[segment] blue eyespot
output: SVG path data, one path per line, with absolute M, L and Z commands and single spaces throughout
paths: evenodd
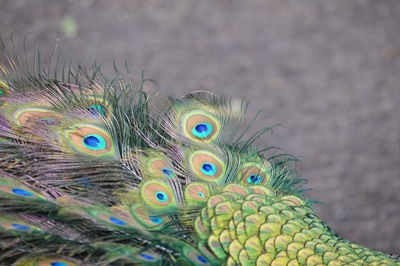
M 192 134 L 197 137 L 202 138 L 208 137 L 212 132 L 213 130 L 213 126 L 209 123 L 200 123 L 198 124 L 192 128 Z
M 208 176 L 212 176 L 216 174 L 217 170 L 217 168 L 214 164 L 210 163 L 203 163 L 201 168 L 201 172 L 206 175 Z
M 110 217 L 109 220 L 113 223 L 117 224 L 118 225 L 127 225 L 127 223 L 119 219 L 114 217 Z
M 18 230 L 29 230 L 31 229 L 30 226 L 18 224 L 12 224 L 12 227 Z
M 168 168 L 162 168 L 161 170 L 164 175 L 169 178 L 173 177 L 174 174 L 173 171 Z
M 105 111 L 103 107 L 102 106 L 97 104 L 94 104 L 87 108 L 87 110 L 94 116 L 105 115 Z
M 200 192 L 196 193 L 202 198 L 206 198 L 205 197 L 204 193 Z
M 156 197 L 158 201 L 163 202 L 167 201 L 168 199 L 168 197 L 166 193 L 162 192 L 156 192 Z
M 201 255 L 197 255 L 197 257 L 198 261 L 202 263 L 203 264 L 208 264 L 208 260 L 202 256 Z
M 96 147 L 100 144 L 100 140 L 97 137 L 93 136 L 88 136 L 84 138 L 84 143 L 88 146 L 92 147 Z
M 105 139 L 101 136 L 96 134 L 91 134 L 93 135 L 88 135 L 83 138 L 83 143 L 86 148 L 93 150 L 100 150 L 106 148 L 106 143 Z
M 252 174 L 253 175 L 251 175 L 247 178 L 247 182 L 250 184 L 257 184 L 261 183 L 261 182 L 263 178 L 260 176 Z
M 164 221 L 163 220 L 161 217 L 157 216 L 149 216 L 148 218 L 155 224 L 160 224 Z
M 156 259 L 152 256 L 145 254 L 141 253 L 143 254 L 140 254 L 141 257 L 147 260 L 152 260 Z
M 31 197 L 35 195 L 32 192 L 18 188 L 15 188 L 11 190 L 14 194 L 21 196 L 27 197 Z
M 64 262 L 51 262 L 51 264 L 49 265 L 54 266 L 67 266 L 68 264 Z

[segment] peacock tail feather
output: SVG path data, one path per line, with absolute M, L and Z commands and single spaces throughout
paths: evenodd
M 142 90 L 144 80 L 137 86 L 118 78 L 106 79 L 97 66 L 92 72 L 83 67 L 72 68 L 67 61 L 60 63 L 58 57 L 54 69 L 41 66 L 37 56 L 34 61 L 12 55 L 1 41 L 1 55 L 3 59 L 0 71 L 0 265 L 47 265 L 56 266 L 79 265 L 356 265 L 400 265 L 396 260 L 385 254 L 352 243 L 338 236 L 316 215 L 312 207 L 313 201 L 302 196 L 304 179 L 299 178 L 294 168 L 296 159 L 289 155 L 272 153 L 273 147 L 261 148 L 254 144 L 257 138 L 272 128 L 265 128 L 252 133 L 253 120 L 246 119 L 247 102 L 220 97 L 208 92 L 194 92 L 180 99 L 169 98 L 151 109 L 151 97 Z M 60 73 L 56 64 L 63 66 Z

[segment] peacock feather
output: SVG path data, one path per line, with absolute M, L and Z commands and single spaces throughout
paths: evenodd
M 314 202 L 302 195 L 304 179 L 299 178 L 294 168 L 295 159 L 290 155 L 271 153 L 272 147 L 260 148 L 254 144 L 255 140 L 271 128 L 261 129 L 252 134 L 252 120 L 245 119 L 248 102 L 238 102 L 206 92 L 194 92 L 180 99 L 168 98 L 157 107 L 151 108 L 151 97 L 142 90 L 143 81 L 138 87 L 119 78 L 106 79 L 97 67 L 92 72 L 82 67 L 71 68 L 65 60 L 61 72 L 41 66 L 36 58 L 31 64 L 27 58 L 14 57 L 1 42 L 0 96 L 0 265 L 47 265 L 56 266 L 79 265 L 335 265 L 400 265 L 393 257 L 352 243 L 338 236 L 316 215 L 312 206 Z

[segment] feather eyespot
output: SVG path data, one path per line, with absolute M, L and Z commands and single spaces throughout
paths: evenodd
M 144 262 L 156 262 L 161 260 L 161 256 L 159 254 L 152 252 L 145 252 L 141 253 L 138 253 L 133 256 L 132 255 L 133 259 L 138 260 Z
M 35 227 L 25 223 L 25 222 L 17 220 L 6 220 L 4 221 L 0 220 L 0 228 L 4 228 L 8 230 L 14 230 L 22 232 L 28 232 L 37 231 L 41 231 L 39 228 Z
M 220 123 L 216 117 L 212 114 L 208 112 L 201 110 L 195 110 L 186 113 L 182 116 L 182 120 L 183 132 L 186 137 L 192 140 L 197 141 L 202 141 L 207 142 L 211 141 L 216 138 L 220 130 Z
M 89 114 L 94 117 L 107 117 L 110 112 L 110 106 L 106 100 L 102 98 L 93 96 L 89 96 L 86 100 L 87 101 L 83 102 L 81 106 L 85 106 Z
M 164 208 L 168 209 L 168 207 L 174 207 L 176 204 L 174 196 L 172 191 L 170 187 L 165 183 L 161 181 L 155 180 L 151 180 L 144 183 L 141 189 L 141 195 L 144 201 L 151 207 L 157 209 Z
M 30 226 L 21 224 L 13 223 L 15 224 L 11 224 L 12 227 L 17 230 L 24 231 L 30 230 L 31 228 Z
M 197 255 L 196 257 L 199 262 L 203 264 L 208 264 L 208 260 L 203 256 L 201 255 Z
M 100 116 L 104 116 L 106 115 L 106 111 L 104 107 L 102 105 L 98 104 L 92 104 L 92 105 L 87 108 L 87 109 L 92 115 L 96 117 Z
M 83 140 L 82 140 L 85 147 L 92 150 L 101 150 L 106 148 L 106 143 L 105 139 L 101 136 L 97 134 L 92 134 L 84 137 Z
M 211 181 L 217 181 L 224 176 L 225 170 L 225 165 L 220 158 L 216 155 L 210 152 L 206 151 L 197 151 L 190 155 L 189 161 L 191 170 L 200 178 L 204 180 Z
M 162 192 L 156 192 L 155 195 L 158 201 L 160 202 L 164 202 L 168 200 L 168 197 L 166 193 Z
M 144 174 L 148 177 L 154 178 L 164 178 L 171 179 L 176 177 L 176 174 L 175 174 L 171 163 L 165 155 L 161 153 L 155 152 L 150 152 L 144 156 L 143 156 L 139 159 L 141 159 L 141 166 L 140 171 L 141 169 L 142 174 Z
M 209 265 L 211 264 L 207 257 L 193 248 L 191 247 L 184 247 L 183 250 L 183 255 L 193 263 L 196 265 Z
M 192 129 L 192 134 L 197 137 L 202 138 L 208 137 L 213 131 L 213 126 L 209 123 L 197 123 Z
M 217 171 L 217 166 L 211 163 L 203 163 L 201 167 L 201 172 L 206 175 L 209 176 L 214 176 Z
M 185 198 L 186 202 L 191 203 L 205 203 L 208 199 L 210 195 L 210 191 L 209 187 L 205 184 L 201 183 L 192 183 L 188 185 L 187 185 L 185 189 Z
M 262 182 L 263 181 L 263 177 L 259 176 L 260 175 L 251 174 L 247 179 L 247 183 L 250 184 L 258 184 Z
M 115 217 L 109 217 L 109 220 L 113 223 L 115 224 L 124 226 L 128 224 L 124 221 Z
M 56 125 L 60 125 L 61 123 L 62 116 L 58 113 L 48 109 L 43 108 L 31 107 L 22 107 L 15 111 L 13 115 L 18 125 L 24 127 L 33 127 L 39 125 L 51 126 Z
M 155 258 L 154 257 L 147 254 L 140 254 L 138 255 L 147 260 L 154 260 Z
M 27 198 L 34 199 L 41 199 L 45 198 L 43 196 L 28 188 L 22 185 L 16 184 L 12 181 L 8 181 L 7 179 L 1 180 L 0 178 L 0 194 L 3 193 L 10 194 L 14 196 Z
M 77 127 L 71 130 L 67 130 L 66 135 L 67 139 L 72 146 L 77 150 L 85 154 L 97 156 L 110 155 L 114 152 L 112 139 L 110 135 L 105 131 L 97 127 L 90 125 L 80 124 L 75 126 Z
M 143 225 L 144 225 L 150 230 L 158 230 L 162 228 L 163 228 L 164 224 L 169 220 L 168 216 L 166 216 L 150 215 L 147 210 L 143 207 L 139 205 L 133 205 L 130 210 L 131 214 L 135 217 L 135 219 Z
M 168 168 L 162 168 L 161 170 L 165 177 L 166 176 L 168 178 L 172 178 L 170 177 L 174 176 L 174 174 L 172 170 Z
M 14 194 L 19 196 L 30 197 L 34 196 L 35 195 L 31 192 L 30 191 L 18 188 L 15 188 L 11 189 L 12 193 L 14 193 Z
M 150 216 L 147 218 L 149 218 L 152 223 L 153 221 L 153 223 L 158 225 L 159 224 L 163 223 L 164 222 L 162 218 L 158 216 Z
M 126 220 L 120 217 L 115 217 L 117 216 L 109 213 L 103 212 L 102 211 L 98 212 L 94 211 L 93 213 L 100 221 L 105 222 L 109 224 L 115 225 L 119 227 L 127 227 L 131 226 L 129 222 L 129 221 Z
M 269 164 L 253 163 L 247 163 L 242 166 L 242 167 L 240 171 L 240 178 L 243 184 L 253 185 L 257 185 L 264 184 L 269 181 L 271 173 L 271 168 Z

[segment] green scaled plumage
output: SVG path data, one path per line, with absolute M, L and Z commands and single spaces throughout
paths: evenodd
M 97 67 L 91 72 L 82 67 L 57 69 L 51 72 L 35 61 L 30 65 L 29 60 L 10 55 L 0 41 L 1 55 L 4 59 L 0 68 L 0 265 L 7 265 L 222 265 L 400 265 L 397 261 L 382 253 L 353 244 L 337 236 L 314 212 L 311 201 L 301 196 L 303 179 L 299 178 L 293 168 L 294 157 L 281 154 L 268 155 L 270 148 L 258 149 L 253 141 L 272 128 L 261 129 L 245 140 L 252 126 L 244 117 L 248 105 L 246 101 L 234 101 L 206 92 L 194 92 L 180 99 L 169 99 L 155 111 L 150 109 L 150 97 L 139 88 L 118 78 L 107 80 Z

